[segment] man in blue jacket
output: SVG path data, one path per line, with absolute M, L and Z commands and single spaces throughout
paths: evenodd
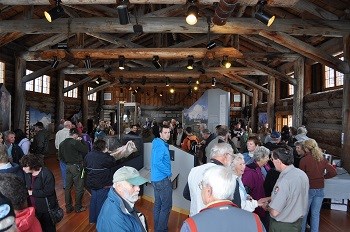
M 116 171 L 113 176 L 113 187 L 110 188 L 107 198 L 104 203 L 97 220 L 97 231 L 102 232 L 112 232 L 116 231 L 121 232 L 147 232 L 147 224 L 144 216 L 135 210 L 134 205 L 138 199 L 140 188 L 139 186 L 147 182 L 148 180 L 142 177 L 136 169 L 125 165 Z
M 166 125 L 162 125 L 159 130 L 160 138 L 155 138 L 152 143 L 151 164 L 151 182 L 154 189 L 154 212 L 153 210 L 154 218 L 154 232 L 164 232 L 168 231 L 168 221 L 170 213 L 172 206 L 172 185 L 170 180 L 171 174 L 171 164 L 168 141 L 170 137 L 170 128 Z

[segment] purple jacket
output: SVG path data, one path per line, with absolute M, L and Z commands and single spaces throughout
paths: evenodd
M 267 197 L 265 196 L 264 185 L 263 187 L 265 177 L 264 176 L 260 168 L 255 161 L 252 163 L 247 165 L 245 170 L 242 176 L 242 181 L 246 189 L 248 194 L 251 195 L 253 199 L 258 200 L 261 198 Z M 264 217 L 265 213 L 265 212 L 261 207 L 257 207 L 255 211 L 260 217 Z

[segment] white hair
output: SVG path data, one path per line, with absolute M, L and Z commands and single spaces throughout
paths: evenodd
M 237 177 L 230 168 L 227 168 L 223 166 L 217 165 L 206 170 L 203 176 L 202 182 L 204 186 L 210 186 L 212 189 L 212 195 L 215 199 L 220 200 L 232 200 L 236 186 L 236 179 Z
M 223 156 L 227 154 L 233 155 L 233 150 L 230 144 L 226 143 L 218 143 L 213 146 L 210 152 L 210 157 L 213 158 L 220 156 Z
M 233 154 L 232 167 L 235 168 L 238 162 L 242 160 L 244 160 L 244 158 L 242 154 L 240 153 L 235 153 L 237 154 Z

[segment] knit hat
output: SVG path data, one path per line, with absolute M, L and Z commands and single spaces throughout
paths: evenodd
M 0 194 L 0 232 L 2 232 L 6 231 L 12 227 L 15 223 L 15 215 L 13 207 L 9 199 L 6 197 L 1 193 Z
M 270 136 L 271 138 L 276 139 L 277 139 L 281 137 L 281 134 L 279 132 L 275 131 L 273 131 Z
M 141 176 L 139 173 L 135 168 L 127 166 L 123 166 L 116 171 L 113 176 L 113 183 L 114 183 L 122 181 L 126 181 L 133 185 L 137 185 L 138 186 L 148 182 L 148 180 Z

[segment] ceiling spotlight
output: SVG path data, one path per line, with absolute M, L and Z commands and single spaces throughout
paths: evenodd
M 194 86 L 193 90 L 194 89 L 196 92 L 198 90 L 198 86 Z
M 209 51 L 210 50 L 217 46 L 217 45 L 214 41 L 210 41 L 207 45 L 206 47 Z
M 190 25 L 195 25 L 197 22 L 198 14 L 199 12 L 198 7 L 194 4 L 195 0 L 189 0 L 190 5 L 191 4 L 188 8 L 187 13 L 186 22 Z
M 119 56 L 119 68 L 120 70 L 124 70 L 126 68 L 124 67 L 125 61 L 125 57 L 123 56 Z
M 175 90 L 174 88 L 170 88 L 169 92 L 172 94 L 176 91 Z
M 95 81 L 96 84 L 100 84 L 102 80 L 102 78 L 98 77 Z
M 261 0 L 258 2 L 257 9 L 257 10 L 255 14 L 255 18 L 259 20 L 261 22 L 268 26 L 268 27 L 272 25 L 275 19 L 275 16 L 272 16 L 267 13 L 263 11 L 264 5 L 266 5 L 267 1 L 265 0 Z
M 56 69 L 54 68 L 58 68 L 57 67 L 59 63 L 59 62 L 56 56 L 55 56 L 51 64 L 51 68 Z
M 123 4 L 124 5 L 119 5 L 117 8 L 118 13 L 119 21 L 121 25 L 126 25 L 130 23 L 129 13 L 128 12 L 127 5 Z
M 64 14 L 64 10 L 60 4 L 61 2 L 61 0 L 56 0 L 56 6 L 50 10 L 49 11 L 45 11 L 44 13 L 45 17 L 46 18 L 48 22 L 52 22 L 54 20 L 59 18 Z
M 128 90 L 131 91 L 132 89 L 132 87 L 130 85 Z
M 199 80 L 196 80 L 196 85 L 199 85 L 200 84 Z
M 188 56 L 188 63 L 186 67 L 188 68 L 186 69 L 193 70 L 194 58 L 193 56 Z
M 160 69 L 162 67 L 159 61 L 159 56 L 155 56 L 157 55 L 153 56 L 152 63 L 156 69 Z
M 161 98 L 163 96 L 163 92 L 162 91 L 159 95 Z
M 91 58 L 88 56 L 87 55 L 84 61 L 84 65 L 86 69 L 90 69 L 92 67 L 91 64 Z
M 228 56 L 224 56 L 222 61 L 221 64 L 223 67 L 227 68 L 227 69 L 231 67 L 231 63 L 228 59 Z
M 166 86 L 169 86 L 170 81 L 168 76 L 167 78 L 166 76 Z
M 211 84 L 212 82 L 211 86 L 214 86 L 212 87 L 216 86 L 216 78 L 214 77 L 212 77 L 212 81 Z

